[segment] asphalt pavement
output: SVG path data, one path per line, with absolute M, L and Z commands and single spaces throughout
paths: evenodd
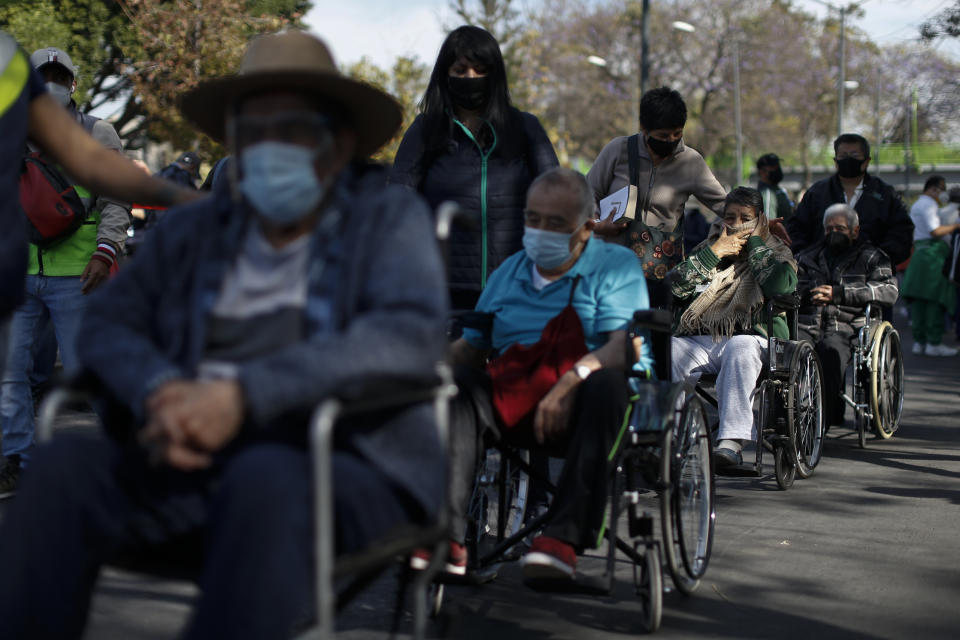
M 906 391 L 901 428 L 889 441 L 872 440 L 861 450 L 850 427 L 832 427 L 826 439 L 824 457 L 811 479 L 798 480 L 788 492 L 777 489 L 770 460 L 763 478 L 718 478 L 716 535 L 709 568 L 698 590 L 688 598 L 674 591 L 666 592 L 659 638 L 883 638 L 954 639 L 960 637 L 960 401 L 960 359 L 911 356 L 909 330 L 902 326 L 906 366 Z M 537 593 L 522 584 L 516 563 L 504 565 L 496 581 L 479 587 L 448 586 L 441 615 L 431 623 L 429 636 L 460 639 L 616 639 L 642 635 L 640 604 L 633 592 L 631 564 L 619 561 L 614 592 L 608 596 Z M 194 585 L 108 569 L 101 575 L 91 612 L 87 640 L 149 640 L 174 637 L 184 625 L 197 592 Z M 396 572 L 391 571 L 344 611 L 338 620 L 339 637 L 354 639 L 387 639 L 393 604 Z M 602 549 L 582 557 L 577 569 L 591 575 L 602 572 Z M 68 416 L 60 429 L 91 428 L 84 415 Z M 410 616 L 405 614 L 400 637 L 407 637 Z

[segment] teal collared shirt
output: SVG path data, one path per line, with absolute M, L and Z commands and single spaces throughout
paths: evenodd
M 625 329 L 635 310 L 649 308 L 648 292 L 642 268 L 634 253 L 625 247 L 591 237 L 574 266 L 560 278 L 539 290 L 535 288 L 532 275 L 533 263 L 522 250 L 514 254 L 492 273 L 476 307 L 477 311 L 494 314 L 492 334 L 487 338 L 477 330 L 465 329 L 464 336 L 473 347 L 502 351 L 515 344 L 528 345 L 536 343 L 547 323 L 561 312 L 570 299 L 570 290 L 577 275 L 581 276 L 573 296 L 573 305 L 582 323 L 588 349 L 593 352 L 605 343 L 609 332 Z M 648 345 L 645 340 L 642 367 L 652 367 L 652 360 Z

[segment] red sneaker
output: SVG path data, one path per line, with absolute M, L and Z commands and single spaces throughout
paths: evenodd
M 524 578 L 533 580 L 552 579 L 559 579 L 572 580 L 574 576 L 576 563 L 576 553 L 573 546 L 557 539 L 544 536 L 539 536 L 533 539 L 530 550 L 520 559 Z
M 466 571 L 468 556 L 467 551 L 465 546 L 454 541 L 450 540 L 447 560 L 445 564 L 444 571 L 447 573 L 459 576 L 465 575 Z M 425 570 L 429 565 L 433 553 L 427 549 L 417 549 L 412 554 L 410 560 L 410 567 L 415 570 Z

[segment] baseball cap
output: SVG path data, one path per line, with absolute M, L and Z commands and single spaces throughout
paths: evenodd
M 67 69 L 72 75 L 76 76 L 77 70 L 68 54 L 59 48 L 53 47 L 39 49 L 31 54 L 30 59 L 31 66 L 35 69 L 37 69 L 48 64 L 59 64 Z

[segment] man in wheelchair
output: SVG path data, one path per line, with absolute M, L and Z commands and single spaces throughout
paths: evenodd
M 898 295 L 898 286 L 887 255 L 860 235 L 858 214 L 846 204 L 840 203 L 828 206 L 823 215 L 824 236 L 812 246 L 798 254 L 798 291 L 801 295 L 801 306 L 798 313 L 799 336 L 814 344 L 821 363 L 826 425 L 843 424 L 845 403 L 842 399 L 845 372 L 850 362 L 858 331 L 865 323 L 865 308 L 869 302 L 893 305 Z
M 713 224 L 707 239 L 673 271 L 671 284 L 675 307 L 675 325 L 671 356 L 674 381 L 682 381 L 693 374 L 718 374 L 716 382 L 719 410 L 718 444 L 715 453 L 717 466 L 726 467 L 741 465 L 743 441 L 754 439 L 753 395 L 767 347 L 767 331 L 763 312 L 765 299 L 794 292 L 797 283 L 796 264 L 788 247 L 770 232 L 761 194 L 753 188 L 737 187 L 726 196 L 723 218 Z M 774 336 L 789 339 L 787 323 L 778 316 L 774 322 Z
M 183 113 L 213 138 L 229 141 L 238 172 L 209 197 L 168 213 L 129 265 L 95 295 L 81 330 L 80 360 L 104 388 L 104 424 L 114 438 L 62 435 L 39 451 L 0 530 L 0 636 L 7 638 L 81 637 L 98 568 L 119 558 L 200 549 L 199 601 L 185 638 L 286 638 L 310 622 L 314 603 L 312 477 L 306 442 L 309 414 L 320 400 L 382 378 L 432 379 L 445 350 L 443 269 L 426 204 L 410 191 L 384 186 L 386 176 L 361 161 L 393 135 L 402 120 L 399 107 L 388 95 L 340 75 L 322 41 L 298 31 L 253 39 L 238 74 L 206 82 L 184 96 Z M 431 406 L 419 404 L 338 431 L 333 460 L 336 548 L 341 554 L 359 551 L 397 527 L 425 522 L 439 511 L 445 493 L 445 458 Z
M 451 348 L 461 392 L 451 406 L 451 571 L 464 573 L 467 557 L 463 546 L 467 506 L 476 467 L 478 443 L 492 430 L 504 441 L 526 447 L 541 447 L 566 457 L 547 525 L 521 561 L 527 579 L 572 579 L 578 550 L 597 546 L 608 492 L 607 458 L 615 447 L 628 399 L 625 371 L 625 329 L 635 310 L 649 306 L 643 270 L 630 249 L 593 238 L 594 197 L 582 174 L 557 167 L 539 176 L 529 188 L 525 209 L 524 250 L 513 255 L 492 273 L 475 309 L 493 316 L 489 334 L 468 327 Z M 649 347 L 643 346 L 640 367 L 650 367 Z

